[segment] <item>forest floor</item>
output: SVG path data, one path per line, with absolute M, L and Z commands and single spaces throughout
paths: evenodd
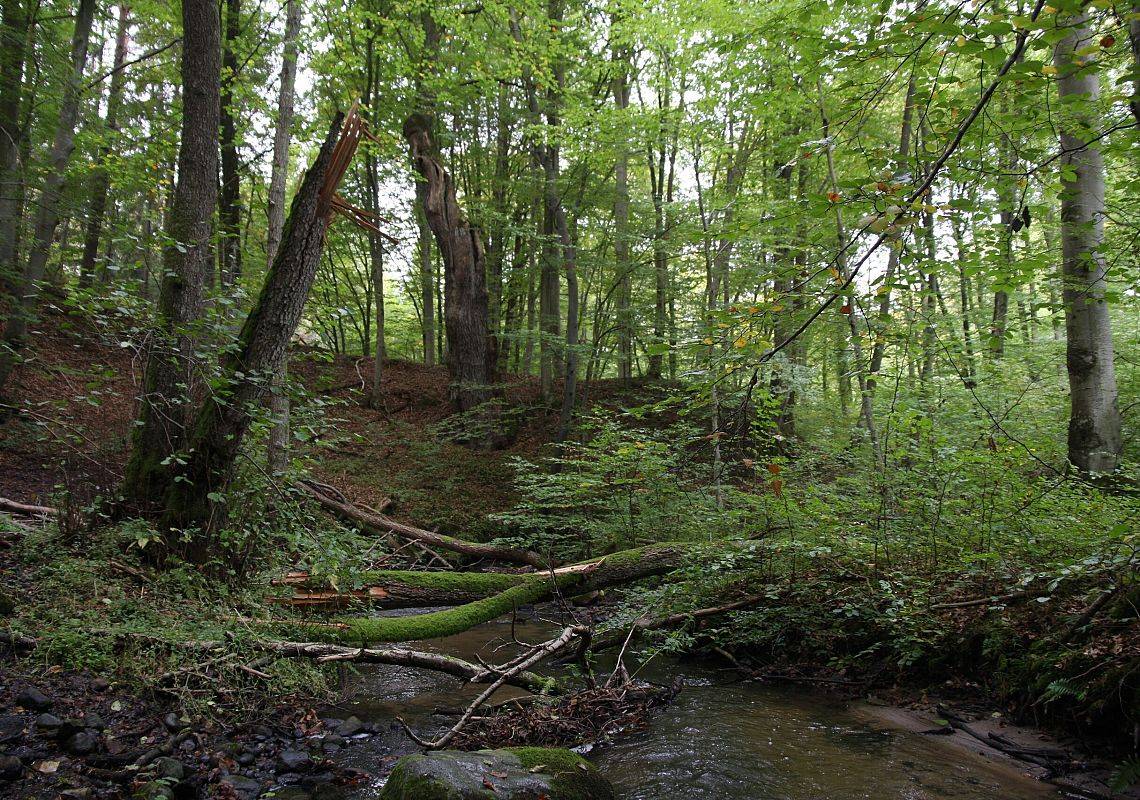
M 150 649 L 127 644 L 110 654 L 74 637 L 51 636 L 51 621 L 104 613 L 127 629 L 140 606 L 139 638 L 157 625 L 183 630 L 188 638 L 234 636 L 233 611 L 250 598 L 234 595 L 205 611 L 193 576 L 157 577 L 123 554 L 123 542 L 91 546 L 83 529 L 65 530 L 61 541 L 46 546 L 37 526 L 0 517 L 0 588 L 30 625 L 45 624 L 44 638 L 31 654 L 10 646 L 0 661 L 0 738 L 0 784 L 22 772 L 20 797 L 57 797 L 114 797 L 131 788 L 167 786 L 173 796 L 241 797 L 285 774 L 306 792 L 321 784 L 358 782 L 362 776 L 324 759 L 371 730 L 348 721 L 321 719 L 315 708 L 342 688 L 326 684 L 329 672 L 300 666 L 269 690 L 252 665 L 239 663 L 213 698 L 194 681 L 195 664 L 155 659 Z M 388 499 L 393 517 L 465 538 L 484 539 L 493 534 L 487 515 L 509 509 L 515 502 L 513 457 L 535 458 L 545 452 L 557 424 L 557 411 L 541 403 L 536 379 L 513 379 L 506 388 L 506 406 L 516 410 L 517 431 L 511 447 L 487 453 L 449 442 L 439 431 L 449 417 L 445 370 L 399 361 L 386 362 L 382 408 L 368 409 L 359 402 L 371 379 L 371 359 L 305 354 L 294 358 L 291 369 L 317 401 L 313 408 L 297 410 L 298 428 L 315 444 L 307 469 L 354 501 L 375 506 Z M 34 358 L 17 372 L 11 404 L 21 410 L 0 426 L 0 498 L 53 506 L 65 495 L 77 509 L 110 492 L 121 475 L 129 444 L 137 366 L 112 329 L 101 329 L 88 320 L 57 313 L 48 315 L 35 331 Z M 774 658 L 753 677 L 810 685 L 861 697 L 872 691 L 884 704 L 984 720 L 1011 711 L 977 675 L 941 671 L 900 675 L 892 670 L 856 674 L 821 663 L 786 663 Z M 1084 773 L 1094 791 L 1105 792 L 1109 763 L 1098 741 L 1068 739 L 1056 745 L 1048 771 Z M 584 387 L 585 403 L 603 413 L 653 396 L 652 386 L 625 390 L 608 380 Z M 951 625 L 965 631 L 983 623 L 985 608 L 968 606 L 945 611 Z M 1025 606 L 1016 624 L 1030 641 L 1050 624 Z M 1113 635 L 1088 644 L 1106 650 L 1139 647 Z M 120 666 L 140 652 L 147 656 L 129 669 Z M 1063 721 L 1046 717 L 1041 721 L 1063 731 Z M 1079 601 L 1071 598 L 1067 613 L 1080 614 Z M 250 593 L 263 600 L 268 587 L 259 585 Z

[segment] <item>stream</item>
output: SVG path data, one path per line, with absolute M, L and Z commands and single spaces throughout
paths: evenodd
M 672 704 L 654 713 L 647 728 L 620 736 L 616 742 L 596 747 L 587 755 L 615 785 L 619 800 L 695 800 L 737 798 L 752 800 L 824 800 L 887 799 L 1033 800 L 1063 797 L 1056 789 L 1023 775 L 1013 765 L 992 762 L 945 740 L 901 729 L 866 704 L 838 702 L 804 690 L 738 682 L 734 672 L 698 664 L 656 659 L 638 677 L 667 683 L 680 673 L 686 686 Z M 382 724 L 384 732 L 338 754 L 339 762 L 374 774 L 401 755 L 418 751 L 394 719 L 400 715 L 422 738 L 443 731 L 455 720 L 437 712 L 463 708 L 483 687 L 458 688 L 455 679 L 420 669 L 362 665 L 352 698 L 329 712 Z M 517 652 L 509 622 L 494 622 L 427 644 L 427 648 L 469 659 L 503 660 Z M 543 622 L 517 622 L 514 633 L 523 641 L 536 642 L 547 639 L 554 627 Z M 353 792 L 350 800 L 373 800 L 381 794 L 381 781 Z M 495 699 L 504 699 L 523 692 L 505 687 Z

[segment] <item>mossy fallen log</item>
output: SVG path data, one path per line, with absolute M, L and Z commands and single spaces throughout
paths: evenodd
M 297 629 L 315 638 L 349 646 L 373 643 L 417 641 L 454 635 L 512 612 L 521 606 L 536 603 L 558 595 L 578 595 L 674 571 L 694 554 L 697 546 L 686 543 L 665 543 L 623 551 L 584 563 L 565 567 L 546 573 L 533 573 L 521 576 L 522 580 L 506 589 L 455 607 L 406 617 L 380 617 L 340 616 L 323 623 L 297 623 Z
M 583 594 L 628 580 L 633 580 L 673 569 L 678 565 L 678 548 L 688 550 L 691 546 L 681 543 L 667 543 L 624 551 L 545 572 L 514 573 L 390 570 L 373 570 L 346 577 L 316 577 L 304 572 L 291 573 L 275 581 L 277 585 L 295 586 L 293 596 L 275 598 L 276 603 L 293 607 L 340 608 L 360 604 L 382 609 L 416 608 L 463 605 L 491 597 L 539 577 L 579 575 L 580 584 L 575 587 L 575 594 Z M 352 581 L 352 588 L 339 588 Z

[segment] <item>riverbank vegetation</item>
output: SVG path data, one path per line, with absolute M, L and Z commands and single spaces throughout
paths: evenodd
M 1137 299 L 1137 9 L 1124 3 L 737 3 L 355 4 L 348 9 L 292 0 L 271 7 L 183 0 L 180 6 L 2 0 L 0 79 L 0 586 L 13 686 L 66 669 L 220 720 L 254 714 L 266 695 L 324 701 L 345 689 L 342 668 L 361 662 L 435 669 L 472 683 L 511 684 L 554 697 L 633 686 L 634 664 L 661 653 L 714 659 L 746 677 L 841 693 L 979 706 L 1077 735 L 1113 757 L 1123 786 L 1134 770 L 1140 718 L 1140 496 L 1136 484 L 1140 333 Z M 424 643 L 538 606 L 563 632 L 500 665 L 443 658 Z M 462 717 L 446 740 L 476 740 Z M 556 675 L 531 670 L 556 658 L 566 662 Z

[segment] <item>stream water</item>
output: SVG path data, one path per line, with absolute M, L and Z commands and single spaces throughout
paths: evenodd
M 1033 800 L 1062 797 L 1056 790 L 1023 775 L 1010 765 L 993 763 L 943 740 L 893 727 L 868 707 L 834 702 L 808 692 L 737 682 L 733 673 L 699 665 L 661 661 L 650 666 L 641 676 L 666 683 L 680 673 L 686 685 L 673 704 L 655 713 L 648 727 L 590 751 L 589 756 L 616 786 L 620 800 L 856 800 L 932 800 L 943 797 L 964 800 Z M 479 688 L 458 689 L 454 679 L 424 670 L 371 666 L 363 668 L 355 698 L 336 711 L 387 724 L 387 732 L 342 752 L 343 763 L 376 773 L 378 762 L 417 750 L 394 720 L 399 715 L 423 737 L 443 730 L 455 720 L 437 712 L 464 707 Z M 465 658 L 503 659 L 515 652 L 508 623 L 492 623 L 431 643 L 430 648 Z M 552 627 L 529 621 L 516 626 L 515 633 L 521 640 L 537 642 L 546 639 Z M 354 793 L 353 800 L 369 800 L 380 795 L 379 782 Z

